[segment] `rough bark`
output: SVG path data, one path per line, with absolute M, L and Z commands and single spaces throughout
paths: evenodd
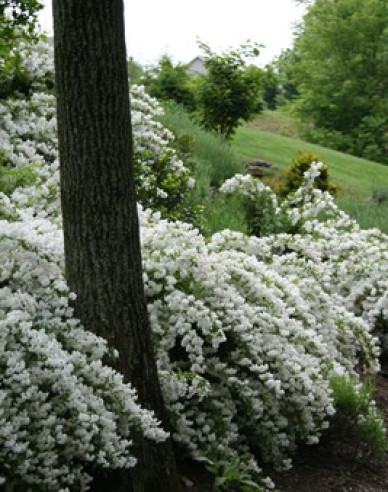
M 155 410 L 158 417 L 166 424 L 163 404 L 151 342 L 151 334 L 143 289 L 139 232 L 131 157 L 132 152 L 127 68 L 124 35 L 123 5 L 121 0 L 53 0 L 57 102 L 62 204 L 65 250 L 66 275 L 71 290 L 77 294 L 76 313 L 85 327 L 108 340 L 109 345 L 118 349 L 120 354 L 117 369 L 137 388 L 142 404 Z M 170 441 L 157 445 L 136 436 L 138 464 L 132 473 L 113 471 L 95 478 L 92 487 L 93 491 L 174 492 L 181 490 Z

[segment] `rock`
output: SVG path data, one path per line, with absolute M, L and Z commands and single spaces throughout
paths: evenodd
M 263 160 L 245 160 L 244 163 L 245 165 L 248 169 L 252 167 L 264 168 L 268 168 L 273 167 L 273 165 Z
M 254 167 L 248 167 L 248 172 L 251 176 L 260 178 L 264 176 L 264 174 L 263 170 L 259 167 L 252 166 Z

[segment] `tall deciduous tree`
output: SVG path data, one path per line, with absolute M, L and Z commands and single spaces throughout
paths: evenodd
M 57 102 L 61 179 L 61 193 L 65 247 L 66 276 L 70 287 L 77 295 L 75 313 L 85 327 L 103 337 L 120 352 L 117 368 L 137 389 L 140 401 L 145 406 L 154 409 L 159 418 L 166 424 L 162 399 L 151 342 L 151 335 L 142 281 L 141 258 L 139 232 L 131 157 L 131 128 L 122 0 L 53 0 Z M 171 443 L 156 445 L 146 440 L 139 434 L 135 440 L 138 462 L 133 472 L 114 471 L 108 476 L 96 477 L 92 486 L 93 491 L 174 492 L 180 490 Z
M 366 143 L 371 151 L 371 145 L 379 145 L 377 140 L 382 138 L 388 127 L 388 120 L 386 116 L 388 107 L 388 3 L 384 0 L 316 0 L 308 8 L 307 12 L 300 26 L 295 45 L 298 58 L 293 71 L 300 97 L 298 108 L 301 115 L 312 122 L 318 128 L 341 133 L 356 141 L 353 146 L 369 131 L 375 134 L 376 142 Z

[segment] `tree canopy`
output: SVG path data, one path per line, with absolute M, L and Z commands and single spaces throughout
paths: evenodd
M 170 56 L 163 55 L 156 66 L 145 72 L 141 81 L 147 88 L 149 94 L 161 101 L 172 100 L 179 104 L 181 104 L 190 110 L 194 109 L 195 101 L 193 89 L 190 84 L 190 78 L 186 71 L 186 65 L 180 63 L 174 64 Z
M 204 127 L 216 131 L 226 138 L 230 138 L 242 120 L 247 120 L 260 109 L 261 96 L 260 92 L 261 88 L 262 70 L 257 67 L 247 65 L 247 59 L 259 56 L 259 45 L 248 42 L 237 49 L 218 54 L 212 51 L 209 46 L 204 43 L 199 43 L 206 56 L 205 65 L 208 73 L 203 77 L 198 89 L 198 107 L 201 121 Z
M 297 107 L 300 115 L 313 123 L 316 128 L 336 132 L 344 150 L 357 153 L 366 157 L 383 159 L 384 152 L 378 139 L 382 137 L 388 127 L 387 111 L 388 101 L 388 3 L 381 0 L 316 0 L 308 9 L 298 30 L 295 45 L 297 59 L 294 68 L 294 77 L 300 96 Z M 364 141 L 363 148 L 357 148 L 360 133 L 369 132 L 375 134 Z M 341 139 L 341 134 L 347 137 Z

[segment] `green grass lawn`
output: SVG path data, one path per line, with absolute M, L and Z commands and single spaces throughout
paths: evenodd
M 252 124 L 238 129 L 232 143 L 232 147 L 240 158 L 246 160 L 261 159 L 273 164 L 279 171 L 289 166 L 293 158 L 297 156 L 297 151 L 308 152 L 313 152 L 329 167 L 329 171 L 332 182 L 336 184 L 338 188 L 337 204 L 352 217 L 357 220 L 361 227 L 366 228 L 377 227 L 388 234 L 388 166 L 359 158 L 300 140 L 265 131 Z M 378 190 L 386 196 L 386 200 L 379 205 L 372 198 Z
M 386 184 L 388 192 L 388 166 L 369 161 L 300 140 L 287 137 L 246 126 L 238 129 L 233 140 L 233 148 L 242 159 L 263 159 L 282 169 L 289 166 L 299 150 L 306 152 L 313 152 L 328 166 L 332 180 L 343 190 L 361 198 L 366 198 L 370 196 L 375 188 Z
M 355 157 L 294 138 L 284 136 L 284 134 L 297 135 L 296 125 L 291 116 L 285 112 L 277 111 L 264 113 L 248 124 L 238 129 L 230 146 L 217 136 L 202 129 L 192 121 L 184 110 L 178 106 L 167 106 L 162 122 L 179 137 L 190 136 L 194 176 L 197 184 L 192 201 L 204 205 L 208 232 L 212 233 L 224 228 L 245 231 L 246 226 L 241 208 L 237 202 L 209 192 L 210 188 L 220 186 L 224 180 L 239 172 L 246 172 L 242 161 L 257 159 L 264 160 L 274 165 L 274 174 L 290 166 L 298 151 L 315 153 L 329 168 L 330 179 L 338 186 L 337 204 L 364 228 L 378 227 L 388 234 L 388 166 Z M 386 200 L 379 205 L 371 198 L 377 190 L 386 194 Z

